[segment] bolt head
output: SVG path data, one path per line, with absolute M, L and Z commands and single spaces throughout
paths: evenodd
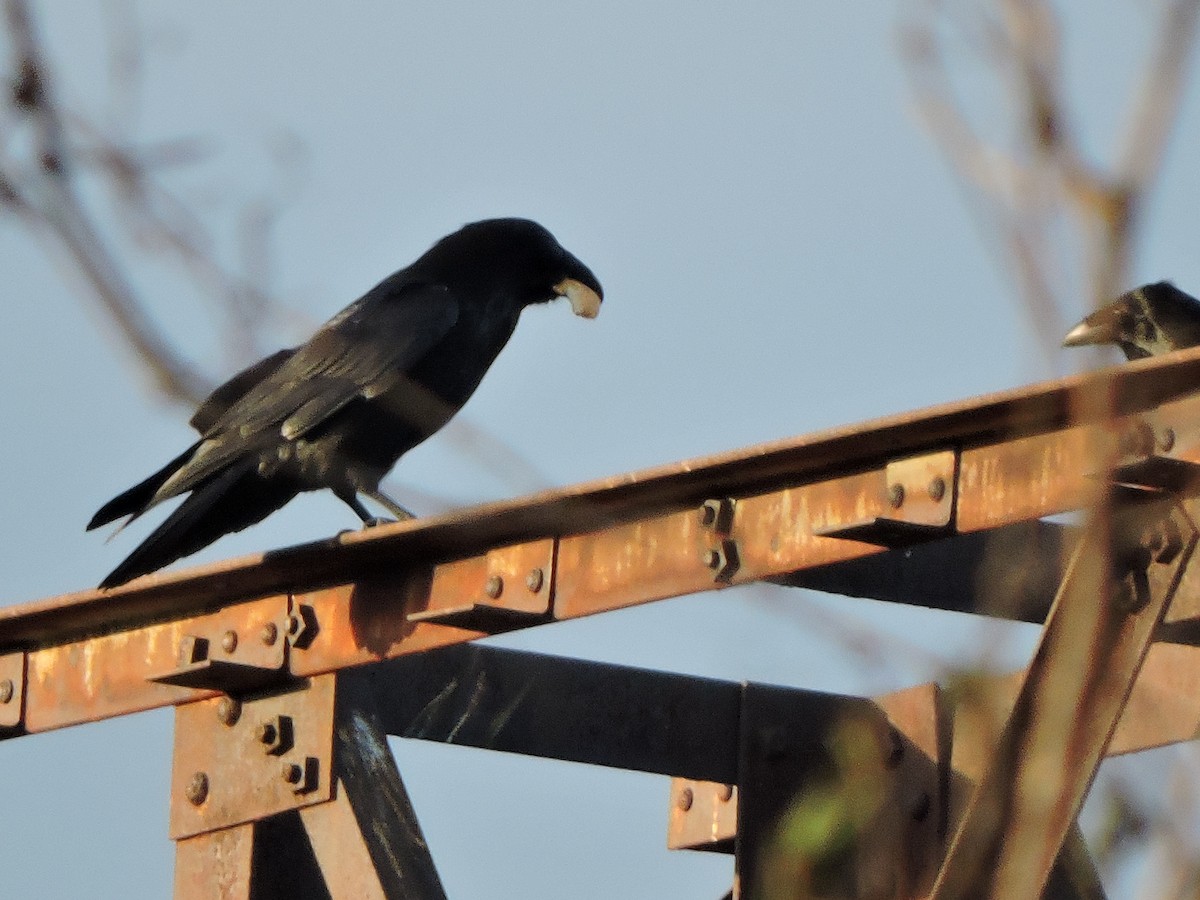
M 231 726 L 235 724 L 240 717 L 241 709 L 241 703 L 233 698 L 228 696 L 222 696 L 218 703 L 217 710 L 218 721 L 227 726 Z
M 256 733 L 257 738 L 259 742 L 267 745 L 275 743 L 278 738 L 278 727 L 272 722 L 261 722 Z
M 281 777 L 286 783 L 294 785 L 299 784 L 303 778 L 304 772 L 302 766 L 296 763 L 284 763 L 281 768 Z
M 15 694 L 15 688 L 14 683 L 11 679 L 5 678 L 0 681 L 0 704 L 6 704 L 12 701 Z
M 544 574 L 542 568 L 538 567 L 532 569 L 528 574 L 526 578 L 526 585 L 529 591 L 536 593 L 541 590 L 544 583 Z
M 685 787 L 679 793 L 676 800 L 676 805 L 681 811 L 686 812 L 692 808 L 694 801 L 694 793 L 692 787 Z
M 704 556 L 704 562 L 706 566 L 711 569 L 716 569 L 720 568 L 723 562 L 721 552 L 716 549 L 708 549 Z
M 221 641 L 222 650 L 227 653 L 232 653 L 236 650 L 238 643 L 238 637 L 236 631 L 228 630 L 224 632 Z
M 274 622 L 269 622 L 264 625 L 260 635 L 261 642 L 266 646 L 273 646 L 278 639 L 279 630 L 277 626 Z
M 1158 445 L 1163 452 L 1169 452 L 1174 448 L 1176 441 L 1176 434 L 1172 427 L 1165 427 L 1159 436 Z
M 888 503 L 894 509 L 899 509 L 903 504 L 905 500 L 905 487 L 901 484 L 897 483 L 889 486 L 888 491 Z
M 940 502 L 945 495 L 946 489 L 946 483 L 944 478 L 940 476 L 936 476 L 930 480 L 927 488 L 930 499 L 936 502 Z
M 730 784 L 723 784 L 720 788 L 717 795 L 720 802 L 729 802 L 733 796 L 733 786 Z
M 192 805 L 197 806 L 201 805 L 207 798 L 209 790 L 209 780 L 206 772 L 198 771 L 192 775 L 185 787 L 185 797 Z
M 299 616 L 295 614 L 292 614 L 287 617 L 286 629 L 287 627 L 287 634 L 294 637 L 300 630 L 302 622 Z
M 486 595 L 493 600 L 499 598 L 502 594 L 504 585 L 502 577 L 498 575 L 492 575 L 487 579 L 484 589 Z

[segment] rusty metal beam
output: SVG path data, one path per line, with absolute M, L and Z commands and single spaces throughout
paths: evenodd
M 225 900 L 251 900 L 252 863 L 255 840 L 253 823 L 194 836 L 176 843 L 174 882 L 174 900 L 210 900 L 215 897 Z
M 905 416 L 466 511 L 342 536 L 336 540 L 212 566 L 192 573 L 156 575 L 110 592 L 91 592 L 0 610 L 0 659 L 23 653 L 26 673 L 20 712 L 11 701 L 0 711 L 8 737 L 210 696 L 218 691 L 276 684 L 469 640 L 490 633 L 758 579 L 773 579 L 881 553 L 889 542 L 996 528 L 1088 503 L 1110 462 L 1158 475 L 1200 454 L 1200 396 L 1149 406 L 1195 388 L 1200 372 L 1198 351 Z M 1141 410 L 1132 421 L 1085 426 L 1068 425 L 1071 408 L 1083 395 L 1109 392 L 1118 411 Z M 206 661 L 179 660 L 202 640 L 209 650 Z M 230 630 L 239 638 L 228 660 L 220 649 Z M 255 639 L 274 628 L 278 643 Z
M 990 753 L 991 760 L 954 839 L 932 895 L 937 900 L 1039 896 L 1120 719 L 1152 639 L 1196 546 L 1197 529 L 1189 512 L 1174 504 L 1157 503 L 1147 506 L 1097 511 L 1074 557 L 1008 721 Z
M 977 530 L 1070 508 L 1091 493 L 1085 480 L 1089 466 L 1070 467 L 1103 448 L 1108 422 L 1087 429 L 1070 425 L 1081 398 L 1101 393 L 1111 398 L 1111 409 L 1122 415 L 1148 412 L 1160 439 L 1166 426 L 1174 428 L 1172 447 L 1161 452 L 1186 456 L 1200 451 L 1200 436 L 1187 423 L 1200 421 L 1198 399 L 1177 401 L 1200 388 L 1200 349 L 947 405 L 905 415 L 612 478 L 516 500 L 497 503 L 187 571 L 150 576 L 108 592 L 88 591 L 0 610 L 0 649 L 35 647 L 209 610 L 233 600 L 355 581 L 367 570 L 392 567 L 397 559 L 437 562 L 482 555 L 486 548 L 558 535 L 578 534 L 689 507 L 711 496 L 749 496 L 878 468 L 907 455 L 953 447 L 961 449 L 959 493 L 1001 496 L 1005 502 L 958 505 L 958 529 Z M 994 444 L 1025 439 L 1031 441 L 999 460 L 990 459 Z M 1053 463 L 1053 478 L 1046 472 L 1046 462 Z

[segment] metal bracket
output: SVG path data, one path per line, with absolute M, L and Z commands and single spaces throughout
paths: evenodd
M 736 500 L 729 498 L 707 499 L 700 507 L 699 520 L 704 536 L 700 554 L 704 565 L 712 570 L 714 581 L 729 583 L 740 567 L 741 563 L 737 542 L 730 537 L 736 506 Z
M 149 681 L 176 686 L 239 693 L 279 682 L 285 673 L 288 642 L 281 639 L 291 621 L 298 617 L 290 614 L 291 601 L 289 597 L 287 606 L 267 604 L 247 621 L 245 616 L 241 621 L 241 630 L 222 626 L 220 614 L 213 616 L 207 634 L 187 634 L 180 640 L 177 666 L 169 671 L 150 677 Z
M 498 633 L 530 624 L 530 620 L 548 620 L 551 614 L 557 549 L 557 539 L 547 539 L 500 548 L 485 555 L 440 566 L 435 570 L 427 608 L 407 615 L 409 623 L 429 622 L 491 633 Z
M 670 850 L 686 849 L 733 853 L 737 829 L 737 789 L 735 785 L 676 777 L 671 782 L 671 800 L 667 845 Z
M 24 702 L 26 675 L 26 655 L 23 651 L 0 656 L 0 728 L 18 728 L 24 723 Z
M 854 522 L 833 524 L 813 532 L 817 535 L 852 540 L 892 547 L 921 542 L 947 534 L 951 530 L 954 516 L 958 463 L 958 451 L 946 450 L 889 462 L 886 468 L 883 490 L 879 505 L 882 511 Z
M 305 689 L 243 702 L 225 696 L 177 706 L 171 800 L 170 835 L 175 840 L 260 819 L 332 798 L 335 676 L 322 676 L 312 679 Z

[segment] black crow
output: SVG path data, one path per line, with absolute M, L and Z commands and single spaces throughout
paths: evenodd
M 379 482 L 401 455 L 438 430 L 465 404 L 514 330 L 523 307 L 565 296 L 578 316 L 596 317 L 603 291 L 594 274 L 538 224 L 524 219 L 497 219 L 473 223 L 439 241 L 414 263 L 390 276 L 321 327 L 305 345 L 269 356 L 218 387 L 190 420 L 202 438 L 152 476 L 101 507 L 88 526 L 89 530 L 127 515 L 132 520 L 164 500 L 187 493 L 185 501 L 99 585 L 106 589 L 153 571 L 265 518 L 301 492 L 329 488 L 367 524 L 374 521 L 357 496 L 372 497 L 402 519 L 411 515 L 379 491 Z
M 1088 316 L 1068 333 L 1063 342 L 1064 347 L 1097 344 L 1114 344 L 1120 348 L 1129 361 L 1200 345 L 1200 301 L 1165 281 L 1145 285 L 1130 291 Z

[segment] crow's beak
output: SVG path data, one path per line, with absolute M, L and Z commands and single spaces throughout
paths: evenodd
M 601 297 L 596 291 L 579 281 L 571 278 L 565 278 L 553 287 L 558 296 L 565 296 L 570 302 L 573 312 L 579 316 L 591 319 L 598 315 L 601 304 Z
M 1121 311 L 1116 304 L 1111 304 L 1086 317 L 1064 337 L 1062 345 L 1068 347 L 1116 343 L 1121 336 Z
M 1062 341 L 1063 347 L 1069 347 L 1106 344 L 1114 342 L 1117 336 L 1115 330 L 1109 325 L 1101 323 L 1094 324 L 1084 320 L 1069 332 Z

